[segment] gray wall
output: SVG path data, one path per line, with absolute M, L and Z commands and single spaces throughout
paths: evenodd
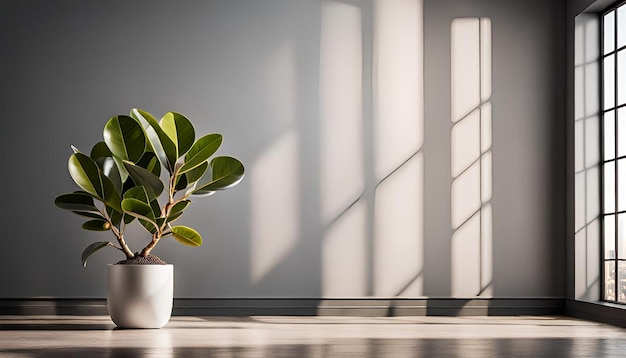
M 246 164 L 248 176 L 237 188 L 194 203 L 182 221 L 198 229 L 206 239 L 203 246 L 194 250 L 171 242 L 161 242 L 154 253 L 176 265 L 176 297 L 232 297 L 413 296 L 452 297 L 452 261 L 451 193 L 450 22 L 458 17 L 489 17 L 492 23 L 493 131 L 492 197 L 493 219 L 490 296 L 499 297 L 562 297 L 564 277 L 563 191 L 563 75 L 564 1 L 432 0 L 416 3 L 413 24 L 423 24 L 423 43 L 414 54 L 418 71 L 410 71 L 418 101 L 416 123 L 417 152 L 408 158 L 407 176 L 399 166 L 397 182 L 381 178 L 376 168 L 386 159 L 378 132 L 389 120 L 381 114 L 381 52 L 386 33 L 375 20 L 383 2 L 342 0 L 361 27 L 361 91 L 359 127 L 362 135 L 356 139 L 361 164 L 337 175 L 356 179 L 358 190 L 342 204 L 345 210 L 329 220 L 322 213 L 328 195 L 321 187 L 326 169 L 324 147 L 336 144 L 322 134 L 343 128 L 341 124 L 320 120 L 320 103 L 324 104 L 322 56 L 326 56 L 323 29 L 324 4 L 314 0 L 216 1 L 131 1 L 88 2 L 84 1 L 3 1 L 0 19 L 2 54 L 0 64 L 2 123 L 0 151 L 4 170 L 0 180 L 5 192 L 0 222 L 5 229 L 0 254 L 0 297 L 102 297 L 105 293 L 105 266 L 122 258 L 112 250 L 96 254 L 85 269 L 80 268 L 79 254 L 89 242 L 109 236 L 80 231 L 80 219 L 53 207 L 55 195 L 75 189 L 65 167 L 71 143 L 85 151 L 101 137 L 101 128 L 111 115 L 128 112 L 133 106 L 145 109 L 159 116 L 169 110 L 181 111 L 196 123 L 198 133 L 223 132 L 225 141 L 220 153 L 236 156 Z M 398 221 L 415 235 L 406 242 L 401 233 L 387 228 Z M 412 33 L 406 40 L 422 42 L 421 34 Z M 138 247 L 142 239 L 139 229 L 131 244 Z M 334 147 L 339 156 L 355 148 Z M 384 277 L 402 277 L 385 287 Z M 466 296 L 486 295 L 470 291 Z M 423 59 L 423 80 L 419 62 Z M 423 128 L 423 147 L 419 140 Z

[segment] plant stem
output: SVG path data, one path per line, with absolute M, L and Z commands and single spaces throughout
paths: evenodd
M 167 218 L 169 216 L 172 208 L 175 204 L 174 197 L 175 186 L 175 182 L 178 171 L 177 168 L 170 176 L 168 186 L 168 202 L 164 206 L 162 210 L 162 217 Z M 152 235 L 152 239 L 148 245 L 143 249 L 139 255 L 143 257 L 147 257 L 158 242 L 161 238 L 167 225 L 167 219 L 166 219 L 161 226 L 156 228 L 157 231 Z
M 115 235 L 118 242 L 120 244 L 121 250 L 126 256 L 129 259 L 135 256 L 134 254 L 129 248 L 124 239 L 123 234 L 123 233 L 118 230 L 115 226 L 111 224 L 111 229 Z
M 132 252 L 129 248 L 124 239 L 123 234 L 123 230 L 121 231 L 114 225 L 108 214 L 106 210 L 102 210 L 101 213 L 106 220 L 110 224 L 110 229 L 114 234 L 117 240 L 120 245 L 120 249 L 126 256 L 128 260 L 136 255 Z
M 140 256 L 145 257 L 147 257 L 158 242 L 160 238 L 160 236 L 158 232 L 154 234 L 153 235 L 151 242 L 144 248 L 140 254 Z

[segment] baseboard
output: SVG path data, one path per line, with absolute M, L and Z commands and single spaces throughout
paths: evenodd
M 577 318 L 600 322 L 622 327 L 626 327 L 626 305 L 620 305 L 604 302 L 589 302 L 567 299 L 565 302 L 564 313 L 569 316 Z
M 174 299 L 173 314 L 181 316 L 247 316 L 270 315 L 293 316 L 356 316 L 379 317 L 406 316 L 494 316 L 517 315 L 559 315 L 564 313 L 564 300 L 559 298 L 481 298 L 465 299 L 443 298 L 368 298 L 346 299 L 265 298 L 185 299 Z M 106 299 L 48 298 L 50 299 L 28 298 L 26 299 L 0 299 L 0 315 L 107 315 Z

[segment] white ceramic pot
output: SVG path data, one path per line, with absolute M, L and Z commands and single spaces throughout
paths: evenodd
M 162 328 L 169 320 L 171 315 L 173 302 L 173 265 L 117 265 L 109 264 L 108 271 L 107 306 L 110 317 L 119 328 Z

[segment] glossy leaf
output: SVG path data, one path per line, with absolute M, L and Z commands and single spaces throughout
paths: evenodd
M 144 186 L 149 200 L 153 200 L 159 196 L 163 191 L 164 187 L 163 183 L 160 178 L 148 170 L 134 164 L 128 161 L 124 161 L 123 163 L 126 169 L 133 180 L 137 186 Z
M 101 177 L 99 169 L 96 163 L 89 157 L 79 152 L 71 155 L 68 162 L 68 168 L 70 175 L 77 185 L 88 193 L 98 198 L 103 198 L 103 191 Z
M 167 112 L 160 122 L 160 126 L 176 146 L 177 150 L 177 158 L 179 158 L 189 150 L 193 144 L 195 139 L 195 131 L 191 122 L 183 115 L 175 112 Z
M 199 166 L 192 170 L 186 173 L 185 174 L 185 175 L 187 179 L 188 185 L 196 182 L 201 179 L 204 174 L 205 174 L 207 170 L 209 165 L 208 162 L 204 162 Z
M 168 216 L 168 220 L 167 218 L 168 223 L 174 222 L 175 221 L 182 216 L 183 212 L 182 211 L 175 214 L 170 214 L 170 216 Z
M 83 267 L 86 267 L 86 263 L 88 258 L 94 253 L 99 250 L 107 246 L 111 246 L 114 247 L 114 245 L 109 242 L 103 241 L 105 242 L 96 242 L 88 246 L 83 252 L 81 256 L 82 262 Z
M 122 192 L 123 184 L 122 175 L 121 177 L 120 171 L 115 161 L 112 157 L 104 158 L 101 168 L 104 175 L 109 178 L 114 185 L 115 189 L 120 193 Z
M 155 153 L 164 167 L 168 168 L 168 171 L 173 172 L 177 159 L 176 145 L 163 130 L 155 118 L 148 112 L 138 109 L 134 109 L 130 112 L 132 117 L 142 124 L 149 141 Z
M 104 217 L 100 214 L 95 212 L 85 211 L 71 211 L 74 213 L 80 216 L 85 217 L 96 219 L 104 220 Z
M 191 202 L 188 200 L 184 200 L 175 204 L 170 211 L 167 221 L 172 222 L 177 219 L 181 216 L 183 212 Z
M 113 159 L 115 163 L 120 174 L 120 177 L 123 184 L 127 181 L 129 175 L 126 169 L 123 164 L 123 159 L 114 156 Z
M 197 140 L 185 156 L 185 161 L 183 165 L 179 170 L 179 174 L 185 173 L 192 170 L 201 165 L 211 157 L 218 149 L 221 145 L 222 141 L 222 134 L 215 134 L 206 135 Z
M 157 228 L 153 223 L 146 220 L 143 220 L 139 219 L 140 224 L 148 231 L 152 234 L 154 234 L 157 232 Z
M 237 159 L 230 157 L 216 157 L 211 161 L 212 175 L 211 181 L 194 190 L 193 193 L 198 195 L 207 194 L 214 191 L 227 189 L 239 183 L 244 178 L 244 168 L 242 163 Z
M 99 161 L 104 159 L 108 157 L 112 157 L 113 155 L 111 151 L 103 140 L 94 145 L 91 151 L 90 156 L 96 163 L 100 164 L 100 162 Z
M 82 226 L 83 229 L 93 231 L 107 231 L 109 230 L 111 226 L 110 225 L 107 221 L 96 219 L 92 220 L 90 220 L 84 223 Z
M 142 158 L 135 164 L 151 172 L 158 177 L 161 172 L 161 166 L 159 161 L 154 152 L 145 152 Z
M 184 226 L 175 226 L 171 228 L 173 237 L 178 241 L 183 244 L 189 246 L 196 247 L 202 245 L 202 239 L 199 233 L 195 230 L 191 228 Z
M 133 198 L 126 198 L 122 200 L 122 208 L 126 214 L 130 215 L 142 220 L 145 220 L 156 226 L 155 219 L 152 209 L 149 204 L 137 199 Z
M 155 218 L 159 218 L 161 215 L 161 209 L 158 200 L 154 199 L 155 200 L 150 201 L 150 205 L 153 211 Z
M 175 189 L 177 191 L 183 190 L 189 186 L 200 180 L 202 176 L 206 173 L 208 166 L 208 162 L 205 162 L 196 168 L 186 173 L 178 175 L 177 178 Z
M 62 209 L 74 211 L 97 212 L 98 210 L 94 203 L 93 199 L 90 195 L 82 193 L 69 193 L 60 195 L 55 199 L 55 205 Z
M 176 180 L 175 191 L 179 191 L 185 189 L 188 185 L 187 177 L 186 174 L 180 174 L 182 175 L 178 175 Z
M 102 173 L 100 173 L 103 188 L 103 192 L 104 197 L 103 198 L 106 205 L 111 207 L 121 213 L 122 212 L 121 205 L 121 197 L 115 186 L 111 180 Z
M 148 196 L 143 186 L 137 186 L 132 188 L 131 188 L 125 192 L 124 197 L 124 199 L 131 198 L 137 199 L 147 204 L 149 203 Z
M 124 160 L 128 160 L 135 162 L 139 160 L 145 152 L 146 144 L 146 140 L 144 132 L 140 124 L 131 117 L 121 115 L 112 117 L 105 125 L 103 134 L 105 142 L 113 154 L 117 157 Z
M 119 212 L 108 206 L 107 205 L 106 210 L 106 211 L 110 219 L 114 226 L 119 227 L 122 220 L 123 214 Z

